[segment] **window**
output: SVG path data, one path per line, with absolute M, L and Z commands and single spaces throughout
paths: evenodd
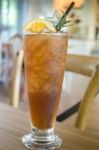
M 1 14 L 0 19 L 1 17 L 0 23 L 1 21 L 0 26 L 2 33 L 3 31 L 4 30 L 8 30 L 12 28 L 13 29 L 15 29 L 17 24 L 17 0 L 0 0 L 1 6 L 0 7 L 1 11 L 0 16 Z
M 17 0 L 0 0 L 0 6 L 1 4 L 0 9 L 1 9 L 0 12 L 0 34 L 2 39 L 5 40 L 7 37 L 8 39 L 11 33 L 16 31 L 17 27 Z

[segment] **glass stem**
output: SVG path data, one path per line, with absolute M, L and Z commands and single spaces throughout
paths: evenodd
M 53 128 L 49 129 L 45 129 L 44 131 L 44 129 L 42 130 L 38 129 L 34 127 L 32 129 L 32 134 L 35 144 L 38 144 L 39 141 L 39 144 L 42 143 L 40 144 L 44 143 L 42 144 L 47 143 L 45 144 L 49 143 L 48 144 L 52 143 L 55 139 L 54 130 Z

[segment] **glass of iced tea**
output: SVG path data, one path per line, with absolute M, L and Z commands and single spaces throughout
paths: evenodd
M 45 150 L 43 149 L 49 148 L 54 149 L 59 148 L 61 144 L 61 140 L 58 136 L 54 134 L 54 130 L 55 126 L 56 118 L 57 113 L 60 100 L 60 96 L 62 87 L 62 84 L 64 73 L 66 62 L 66 60 L 68 37 L 66 33 L 59 33 L 55 32 L 57 33 L 26 33 L 24 36 L 24 59 L 25 71 L 26 83 L 28 95 L 29 106 L 31 122 L 32 130 L 31 134 L 27 135 L 23 137 L 22 141 L 27 148 L 34 149 L 39 148 Z
M 56 118 L 60 101 L 60 98 L 62 87 L 63 78 L 65 69 L 67 52 L 68 40 L 68 34 L 63 32 L 63 28 L 71 21 L 67 20 L 67 16 L 70 11 L 74 5 L 76 3 L 72 2 L 71 3 L 70 5 L 61 17 L 55 13 L 54 13 L 53 17 L 37 18 L 27 24 L 26 25 L 24 29 L 25 29 L 24 40 L 24 54 L 25 76 L 28 96 L 29 108 L 30 112 L 31 126 L 32 129 L 30 134 L 26 135 L 22 138 L 22 142 L 27 148 L 37 150 L 49 150 L 56 149 L 60 147 L 62 143 L 62 141 L 60 137 L 54 133 L 55 124 L 56 122 Z M 56 18 L 56 20 L 52 19 Z

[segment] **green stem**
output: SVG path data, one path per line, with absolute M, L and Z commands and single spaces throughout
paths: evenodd
M 65 24 L 64 19 L 66 20 L 66 17 L 69 13 L 75 4 L 73 1 L 67 9 L 63 16 L 61 18 L 56 26 L 56 31 L 60 31 L 63 25 Z

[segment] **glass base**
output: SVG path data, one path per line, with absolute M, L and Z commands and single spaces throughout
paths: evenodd
M 22 141 L 22 142 L 25 146 L 26 147 L 29 149 L 40 150 L 50 150 L 59 149 L 62 143 L 62 141 L 58 136 L 53 133 L 53 129 L 45 130 L 41 130 L 34 128 L 33 127 L 32 131 L 33 132 L 27 135 L 23 136 Z

